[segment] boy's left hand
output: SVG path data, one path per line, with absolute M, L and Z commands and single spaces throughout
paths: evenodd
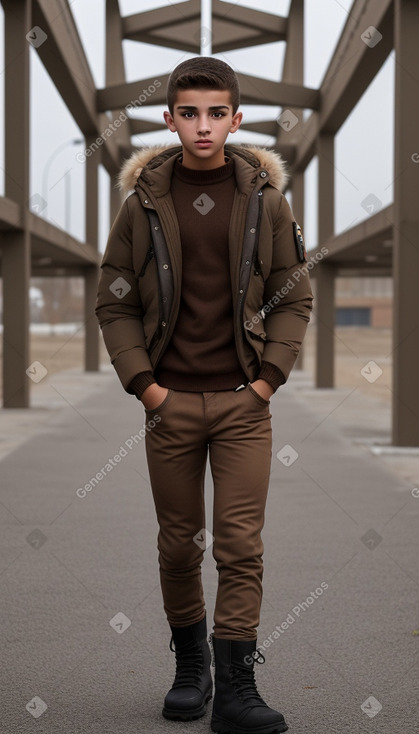
M 258 379 L 251 383 L 250 383 L 253 389 L 265 400 L 269 401 L 274 392 L 275 392 L 271 385 L 264 379 Z

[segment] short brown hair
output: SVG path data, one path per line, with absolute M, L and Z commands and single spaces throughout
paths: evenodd
M 171 116 L 173 115 L 174 107 L 177 91 L 181 89 L 209 89 L 228 90 L 230 93 L 230 99 L 233 109 L 233 114 L 235 114 L 240 104 L 240 94 L 238 78 L 232 68 L 226 63 L 218 59 L 211 57 L 203 57 L 199 56 L 180 63 L 171 73 L 168 81 L 167 90 L 167 102 Z

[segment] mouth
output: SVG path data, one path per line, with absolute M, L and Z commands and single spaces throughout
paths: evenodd
M 212 141 L 208 139 L 202 139 L 195 141 L 195 145 L 199 147 L 205 148 L 210 146 L 211 144 L 212 146 Z

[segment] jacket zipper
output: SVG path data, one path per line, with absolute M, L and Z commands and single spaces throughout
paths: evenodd
M 159 294 L 159 307 L 158 326 L 151 339 L 148 347 L 148 351 L 150 355 L 155 347 L 156 343 L 160 338 L 161 334 L 162 310 L 162 301 L 161 286 L 158 271 L 157 272 L 157 279 Z M 142 277 L 144 274 L 149 263 L 155 256 L 153 245 L 152 241 L 148 250 L 142 267 L 138 277 Z M 151 199 L 150 192 L 144 192 L 147 196 Z M 156 213 L 156 210 L 154 204 L 153 205 L 153 209 Z
M 255 259 L 255 256 L 258 251 L 260 229 L 260 225 L 262 216 L 263 199 L 260 196 L 259 202 L 259 206 L 257 223 L 256 228 L 257 236 L 255 240 L 254 247 L 252 255 L 252 263 L 250 267 L 251 268 Z M 243 313 L 244 305 L 250 283 L 251 272 L 247 282 L 246 287 L 241 295 L 238 312 L 239 312 L 239 321 L 240 335 L 241 333 L 241 326 L 243 322 Z
M 154 251 L 153 246 L 151 243 L 147 253 L 142 267 L 138 277 L 143 277 L 149 263 L 154 257 Z

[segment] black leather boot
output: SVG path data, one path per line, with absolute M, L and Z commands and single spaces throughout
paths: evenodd
M 205 714 L 207 702 L 212 698 L 213 685 L 210 666 L 211 660 L 211 654 L 207 638 L 206 615 L 201 621 L 186 627 L 175 627 L 171 625 L 172 637 L 170 641 L 170 648 L 176 655 L 176 673 L 173 686 L 166 696 L 162 713 L 165 718 L 175 720 L 191 720 L 200 718 Z M 172 640 L 175 646 L 173 650 Z
M 271 734 L 288 731 L 288 727 L 282 714 L 268 707 L 257 690 L 254 675 L 254 665 L 255 661 L 262 663 L 266 660 L 256 648 L 256 640 L 238 640 L 218 639 L 211 635 L 210 639 L 213 649 L 215 661 L 215 691 L 211 724 L 211 730 L 219 734 Z

